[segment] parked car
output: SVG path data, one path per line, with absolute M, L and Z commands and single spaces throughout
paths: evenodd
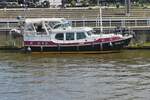
M 7 2 L 5 1 L 0 1 L 0 8 L 5 8 L 7 6 Z
M 28 1 L 27 3 L 26 1 L 27 7 L 34 8 L 38 6 L 33 2 Z
M 41 0 L 41 1 L 37 3 L 38 7 L 46 8 L 50 7 L 50 2 L 47 0 Z
M 43 3 L 42 1 L 42 6 L 46 8 L 50 7 L 50 2 L 48 1 L 44 1 Z
M 10 2 L 4 1 L 0 1 L 0 8 L 11 8 L 18 7 L 19 6 L 17 2 Z

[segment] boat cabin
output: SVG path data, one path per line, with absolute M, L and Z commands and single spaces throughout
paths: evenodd
M 40 18 L 42 19 L 27 19 L 25 23 L 24 33 L 24 37 L 25 41 L 28 40 L 43 41 L 54 40 L 58 42 L 59 40 L 59 42 L 64 41 L 62 42 L 67 41 L 74 41 L 81 40 L 85 39 L 89 37 L 93 34 L 93 29 L 91 28 L 86 27 L 82 28 L 77 28 L 77 27 L 75 28 L 71 27 L 69 22 L 62 18 L 48 19 L 44 19 Z
M 94 35 L 93 31 L 89 28 L 90 29 L 86 28 L 72 28 L 74 29 L 69 29 L 63 30 L 59 31 L 61 30 L 57 31 L 59 30 L 54 30 L 53 33 L 52 37 L 53 36 L 52 38 L 58 41 L 76 41 L 88 39 L 92 36 L 90 35 Z

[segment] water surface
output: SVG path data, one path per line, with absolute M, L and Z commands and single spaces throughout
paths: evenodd
M 0 100 L 149 100 L 150 98 L 150 51 L 146 50 L 138 51 L 124 51 L 120 53 L 106 54 L 91 54 L 87 55 L 75 54 L 77 55 L 61 54 L 56 55 L 48 54 L 26 54 L 20 53 L 0 52 Z

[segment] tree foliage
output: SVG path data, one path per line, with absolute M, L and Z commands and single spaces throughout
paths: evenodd
M 88 2 L 90 4 L 95 4 L 96 5 L 98 1 L 101 3 L 106 2 L 104 3 L 113 4 L 118 4 L 116 3 L 124 4 L 125 2 L 125 0 L 65 0 L 65 2 L 69 4 L 74 5 L 74 3 L 78 2 L 76 1 L 81 1 L 81 3 L 87 3 Z M 143 4 L 146 3 L 150 3 L 150 0 L 130 0 L 132 4 L 133 3 Z M 25 0 L 27 2 L 34 2 L 35 3 L 41 1 L 39 0 Z M 20 3 L 18 4 L 24 3 L 24 0 L 23 0 L 14 0 L 13 1 L 17 1 Z M 2 1 L 11 1 L 13 0 L 4 0 Z M 0 0 L 0 1 L 1 1 L 1 0 Z
M 125 2 L 125 0 L 99 0 L 100 3 L 105 2 L 110 4 L 114 4 L 119 3 L 124 4 Z M 150 3 L 150 0 L 130 0 L 133 4 L 135 2 L 136 3 L 140 3 L 138 4 L 143 3 Z M 89 2 L 89 4 L 97 4 L 98 0 L 79 0 L 82 2 Z M 73 1 L 79 1 L 77 0 L 67 0 L 69 4 L 70 3 Z

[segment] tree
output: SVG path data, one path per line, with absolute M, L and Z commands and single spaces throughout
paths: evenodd
M 82 6 L 88 6 L 89 2 L 89 0 L 83 0 L 79 1 L 82 3 Z
M 48 1 L 44 1 L 42 4 L 43 7 L 50 7 L 50 2 Z
M 76 4 L 76 0 L 71 0 L 71 4 L 70 2 L 71 6 L 73 6 L 73 8 Z

